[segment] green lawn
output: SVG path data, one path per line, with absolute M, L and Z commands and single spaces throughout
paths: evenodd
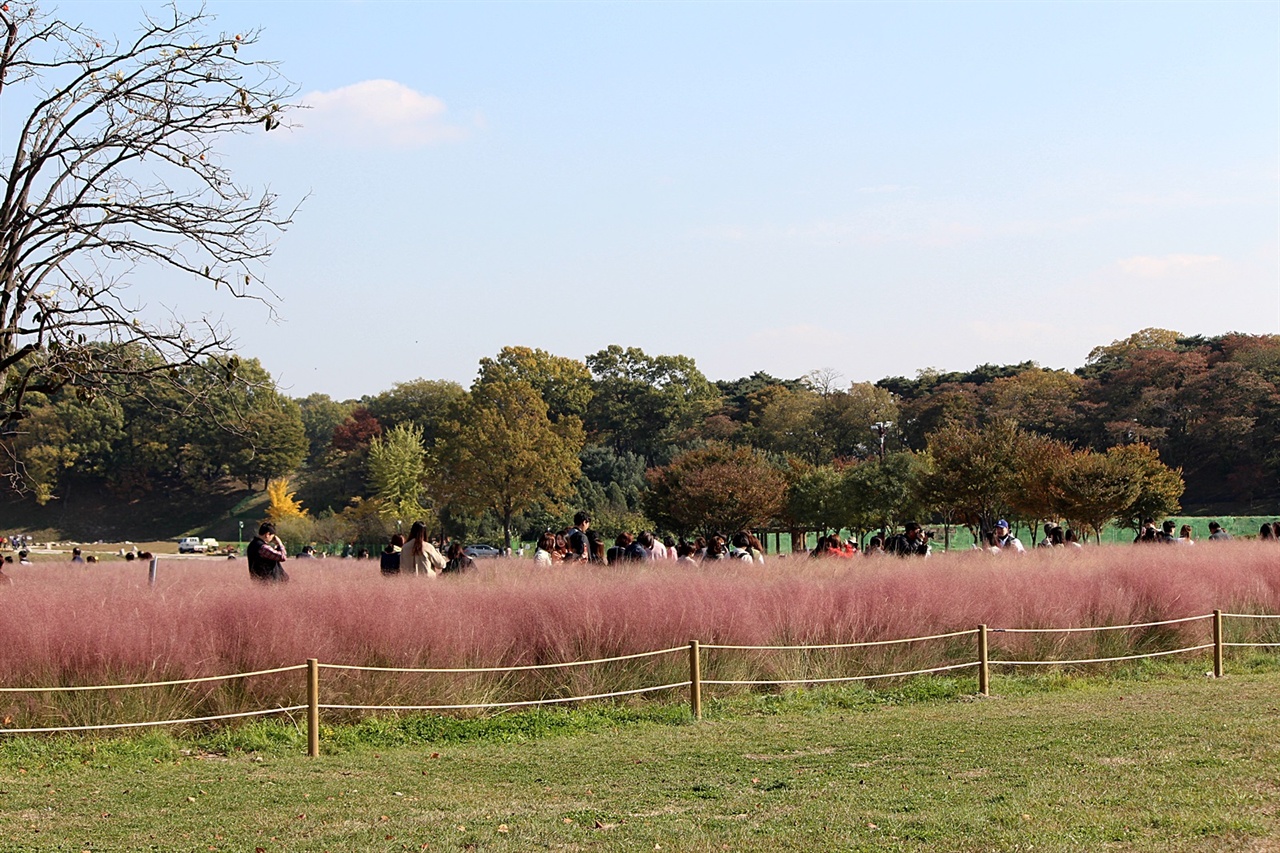
M 996 678 L 993 699 L 974 699 L 971 679 L 919 679 L 895 691 L 876 693 L 858 688 L 709 701 L 706 720 L 694 724 L 681 704 L 515 714 L 464 722 L 430 717 L 368 721 L 327 731 L 324 757 L 305 758 L 305 738 L 292 726 L 268 723 L 190 740 L 156 734 L 113 740 L 0 740 L 0 851 L 152 850 L 692 850 L 1262 850 L 1280 835 L 1280 745 L 1275 734 L 1280 672 L 1271 664 L 1232 662 L 1227 679 L 1209 680 L 1194 666 L 1134 669 L 1108 678 Z

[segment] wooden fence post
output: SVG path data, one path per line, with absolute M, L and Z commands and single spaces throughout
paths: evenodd
M 313 757 L 319 756 L 319 678 L 318 659 L 310 658 L 307 662 L 307 673 L 308 677 L 307 692 L 307 714 L 308 756 Z
M 980 624 L 977 629 L 977 648 L 979 660 L 978 667 L 978 693 L 983 696 L 989 696 L 989 662 L 987 628 L 987 624 Z
M 156 583 L 158 563 L 158 557 L 153 556 L 150 561 L 149 565 L 148 580 L 149 588 L 154 588 Z
M 1222 613 L 1221 609 L 1214 609 L 1213 614 L 1213 672 L 1215 678 L 1222 678 L 1224 673 L 1223 656 L 1224 645 L 1223 640 L 1223 630 Z
M 696 640 L 690 640 L 689 645 L 690 689 L 690 700 L 691 712 L 695 720 L 702 720 L 700 643 Z

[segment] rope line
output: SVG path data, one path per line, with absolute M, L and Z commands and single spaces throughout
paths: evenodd
M 304 704 L 270 709 L 194 718 L 172 719 L 171 720 L 58 727 L 7 729 L 0 728 L 0 735 L 39 733 L 59 733 L 93 731 L 204 722 L 291 712 L 306 710 L 308 706 Z
M 557 704 L 633 695 L 689 686 L 691 682 L 686 680 L 682 682 L 615 692 L 582 696 L 508 702 L 442 705 L 414 705 L 408 706 L 324 704 L 317 705 L 320 709 L 335 710 L 380 710 L 403 711 L 483 709 L 522 707 Z
M 990 628 L 989 632 L 1000 633 L 1065 633 L 1122 630 L 1182 623 L 1212 618 L 1212 614 L 1205 614 L 1196 616 L 1160 621 L 1111 626 L 1049 628 Z
M 974 661 L 964 663 L 911 671 L 859 676 L 828 678 L 815 678 L 780 680 L 702 680 L 702 685 L 761 685 L 814 684 L 860 681 L 942 672 L 977 666 L 981 663 Z
M 975 633 L 974 628 L 963 631 L 899 639 L 835 644 L 805 645 L 747 645 L 703 644 L 699 647 L 703 649 L 732 650 L 813 650 L 867 647 L 899 644 L 971 635 Z
M 319 668 L 326 669 L 383 672 L 455 674 L 541 670 L 584 666 L 649 657 L 688 650 L 688 646 L 679 646 L 670 648 L 601 659 L 546 664 L 505 667 L 449 668 L 410 668 L 382 667 L 320 663 Z
M 992 665 L 1028 666 L 1039 665 L 1068 665 L 1112 662 L 1150 658 L 1213 648 L 1213 643 L 1163 651 L 1124 656 L 1089 659 L 1065 660 L 1046 660 L 1024 661 L 998 660 L 993 659 L 988 662 Z
M 1221 645 L 1225 647 L 1251 647 L 1255 648 L 1272 647 L 1280 647 L 1280 642 L 1266 643 L 1255 643 L 1233 642 L 1225 642 Z
M 1237 613 L 1228 613 L 1224 612 L 1220 615 L 1224 617 L 1262 619 L 1280 619 L 1280 615 L 1274 614 L 1259 614 Z
M 0 693 L 46 692 L 112 690 L 169 686 L 209 682 L 303 670 L 307 668 L 305 664 L 232 674 L 163 681 L 126 684 L 90 685 L 43 687 L 0 687 Z

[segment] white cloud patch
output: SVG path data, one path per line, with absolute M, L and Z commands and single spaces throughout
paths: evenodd
M 465 138 L 467 130 L 446 120 L 447 108 L 443 100 L 435 96 L 423 94 L 393 80 L 370 80 L 333 90 L 310 92 L 301 101 L 308 109 L 296 115 L 301 135 L 320 137 L 362 147 L 412 148 Z
M 1118 261 L 1118 268 L 1127 275 L 1145 278 L 1162 278 L 1182 273 L 1195 271 L 1213 265 L 1219 264 L 1223 259 L 1216 255 L 1173 254 L 1159 257 L 1151 256 L 1136 256 Z

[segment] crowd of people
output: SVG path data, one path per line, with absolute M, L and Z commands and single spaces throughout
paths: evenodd
M 731 535 L 715 533 L 689 540 L 667 536 L 661 538 L 646 530 L 634 535 L 625 531 L 614 538 L 612 547 L 591 526 L 590 516 L 583 511 L 575 514 L 573 526 L 563 531 L 546 531 L 540 537 L 533 555 L 534 567 L 545 567 L 569 563 L 612 565 L 658 560 L 687 564 L 699 564 L 707 561 L 736 560 L 761 564 L 765 561 L 765 548 L 755 534 L 744 530 Z

